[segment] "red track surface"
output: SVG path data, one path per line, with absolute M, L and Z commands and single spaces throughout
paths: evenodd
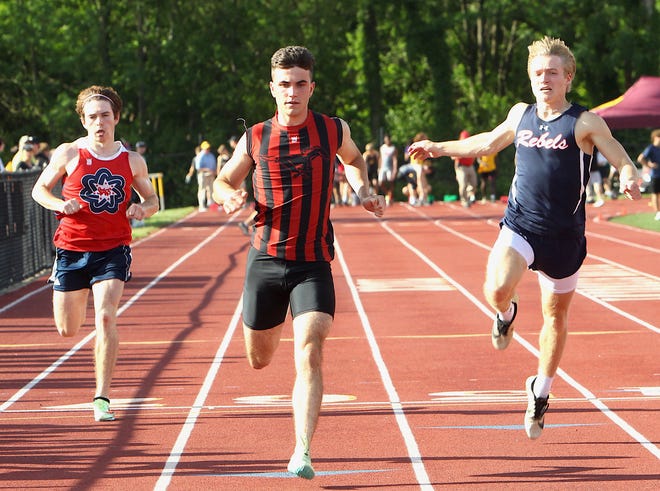
M 660 381 L 658 312 L 660 304 L 660 235 L 607 223 L 607 215 L 648 209 L 646 204 L 619 200 L 591 212 L 588 228 L 589 252 L 572 309 L 569 342 L 553 390 L 544 433 L 538 441 L 528 440 L 521 425 L 525 408 L 524 379 L 536 370 L 536 348 L 541 319 L 536 275 L 526 274 L 519 290 L 521 308 L 516 326 L 516 341 L 504 352 L 493 351 L 490 341 L 491 314 L 481 293 L 485 263 L 504 205 L 479 203 L 468 210 L 445 202 L 417 209 L 401 204 L 389 208 L 386 220 L 375 220 L 357 207 L 332 210 L 339 250 L 333 265 L 338 301 L 336 321 L 325 352 L 325 403 L 312 448 L 317 477 L 309 483 L 284 472 L 293 444 L 289 396 L 293 379 L 292 347 L 287 332 L 272 365 L 261 371 L 251 370 L 245 361 L 238 315 L 247 240 L 225 215 L 214 212 L 196 214 L 134 246 L 134 279 L 128 283 L 120 316 L 121 348 L 111 396 L 117 421 L 95 424 L 89 404 L 93 391 L 91 314 L 82 333 L 72 339 L 59 338 L 53 326 L 49 290 L 41 280 L 0 297 L 0 489 L 170 489 L 174 490 L 389 489 L 656 489 L 660 475 Z

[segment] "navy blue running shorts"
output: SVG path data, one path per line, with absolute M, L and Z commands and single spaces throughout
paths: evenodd
M 323 312 L 335 317 L 335 292 L 330 262 L 321 261 L 310 262 L 300 261 L 289 261 L 268 255 L 251 247 L 248 254 L 243 295 L 243 323 L 252 330 L 266 330 L 284 323 L 289 306 L 293 317 L 306 312 Z
M 130 269 L 132 258 L 130 246 L 122 245 L 107 251 L 95 252 L 85 252 L 71 251 L 59 248 L 56 249 L 56 258 L 52 273 L 48 281 L 53 283 L 53 289 L 59 291 L 74 291 L 91 288 L 93 284 L 99 281 L 111 279 L 117 279 L 127 282 L 131 276 Z
M 534 253 L 534 260 L 529 267 L 533 270 L 538 270 L 555 279 L 560 279 L 570 277 L 579 270 L 586 256 L 587 251 L 586 246 L 586 238 L 582 236 L 550 237 L 526 233 L 524 237 L 533 249 Z

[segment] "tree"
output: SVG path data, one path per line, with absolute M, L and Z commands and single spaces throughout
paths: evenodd
M 419 130 L 435 138 L 452 138 L 464 127 L 476 132 L 497 125 L 513 102 L 532 98 L 526 72 L 527 45 L 545 34 L 563 38 L 577 55 L 578 71 L 571 98 L 591 107 L 618 96 L 642 74 L 660 74 L 660 51 L 655 38 L 660 29 L 660 0 L 611 0 L 605 4 L 592 0 L 548 0 L 544 2 L 501 2 L 497 0 L 296 0 L 198 0 L 103 0 L 83 1 L 7 0 L 0 3 L 0 52 L 4 54 L 0 82 L 0 132 L 9 147 L 23 134 L 32 134 L 55 145 L 79 137 L 83 130 L 73 109 L 78 91 L 91 84 L 113 85 L 120 93 L 125 103 L 118 135 L 127 142 L 148 141 L 150 170 L 163 172 L 168 206 L 194 203 L 194 190 L 181 184 L 196 145 L 206 138 L 215 146 L 244 131 L 244 126 L 272 116 L 274 105 L 268 89 L 270 55 L 284 44 L 304 44 L 312 50 L 317 60 L 313 109 L 347 119 L 358 145 L 380 141 L 386 131 L 401 148 Z M 439 162 L 435 179 L 442 195 L 455 187 L 449 166 Z M 504 155 L 501 182 L 507 185 L 506 173 L 514 169 L 509 157 Z

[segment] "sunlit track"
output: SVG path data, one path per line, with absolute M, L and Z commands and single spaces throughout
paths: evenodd
M 609 303 L 613 301 L 631 300 L 638 301 L 657 301 L 660 297 L 660 277 L 624 265 L 615 261 L 588 253 L 588 257 L 600 261 L 609 265 L 608 269 L 587 265 L 582 268 L 586 274 L 582 280 L 582 274 L 576 293 L 598 302 L 616 313 L 621 314 L 654 332 L 660 333 L 660 327 L 653 325 L 623 311 Z M 491 246 L 470 237 L 445 224 L 440 220 L 432 220 L 434 226 L 486 250 L 490 250 Z M 615 278 L 624 281 L 624 285 L 617 284 L 611 286 L 603 285 L 607 280 Z M 419 208 L 409 207 L 424 218 L 431 220 L 428 216 L 424 215 Z M 489 315 L 491 311 L 478 301 L 480 309 Z M 596 281 L 591 281 L 594 276 L 595 271 Z M 398 235 L 399 240 L 404 240 Z M 621 240 L 626 245 L 630 244 Z
M 125 400 L 113 400 L 113 408 L 124 413 L 149 411 L 164 414 L 170 414 L 175 411 L 179 414 L 185 414 L 191 411 L 199 411 L 222 412 L 228 414 L 257 414 L 280 411 L 291 408 L 290 394 L 282 395 L 261 396 L 262 399 L 272 398 L 272 402 L 264 401 L 260 403 L 246 403 L 239 401 L 232 405 L 170 406 L 165 405 L 158 399 L 140 401 Z M 470 392 L 462 391 L 431 393 L 429 400 L 411 401 L 405 400 L 399 401 L 402 407 L 451 406 L 470 407 L 474 405 L 509 404 L 518 407 L 527 400 L 523 390 L 510 390 L 512 391 Z M 21 415 L 42 415 L 58 415 L 67 414 L 71 417 L 78 417 L 77 413 L 90 413 L 90 403 L 81 403 L 64 406 L 45 407 L 40 409 L 7 410 L 6 414 L 10 415 L 12 420 L 22 419 Z M 348 400 L 339 402 L 323 401 L 322 410 L 344 410 L 348 412 L 358 409 L 391 408 L 391 401 L 352 401 L 353 396 L 337 395 Z M 659 387 L 645 388 L 623 388 L 619 392 L 638 392 L 639 396 L 623 396 L 601 397 L 603 402 L 625 402 L 660 401 Z M 584 398 L 555 397 L 551 394 L 552 404 L 564 403 L 568 404 L 581 403 L 589 404 Z
M 228 489 L 283 490 L 324 489 L 439 489 L 450 487 L 483 490 L 525 489 L 544 474 L 543 489 L 563 491 L 569 481 L 589 489 L 645 491 L 656 488 L 659 436 L 654 416 L 660 409 L 660 386 L 657 382 L 657 267 L 645 263 L 657 253 L 652 234 L 634 234 L 620 227 L 603 228 L 595 222 L 588 255 L 575 299 L 568 347 L 552 391 L 544 434 L 537 442 L 526 439 L 522 423 L 526 402 L 524 379 L 536 365 L 539 325 L 538 287 L 534 274 L 526 274 L 521 293 L 522 311 L 515 340 L 505 353 L 492 350 L 489 331 L 492 315 L 481 290 L 486 259 L 496 235 L 502 204 L 480 204 L 467 209 L 447 202 L 427 207 L 391 206 L 383 220 L 374 219 L 357 206 L 332 209 L 338 249 L 333 266 L 338 303 L 335 325 L 327 340 L 324 358 L 324 397 L 312 451 L 317 475 L 311 484 L 285 472 L 292 445 L 291 397 L 293 366 L 293 343 L 289 319 L 272 365 L 257 371 L 247 366 L 239 323 L 241 289 L 247 240 L 235 225 L 248 211 L 229 218 L 218 212 L 196 213 L 134 245 L 137 266 L 122 303 L 120 355 L 111 396 L 117 422 L 93 424 L 90 408 L 94 332 L 87 329 L 74 339 L 59 338 L 52 325 L 49 287 L 34 284 L 0 302 L 0 404 L 8 405 L 0 412 L 0 478 L 11 489 Z
M 657 458 L 660 458 L 660 449 L 604 404 L 603 400 L 596 397 L 585 387 L 563 370 L 559 369 L 557 374 L 577 390 L 584 395 L 586 399 L 599 409 L 609 418 L 643 446 Z M 490 309 L 459 285 L 419 250 L 414 247 L 399 234 L 393 231 L 389 225 L 383 222 L 382 226 L 406 247 L 419 257 L 446 280 L 467 296 L 480 310 L 490 316 Z M 454 235 L 481 247 L 489 248 L 484 244 L 476 241 L 464 234 L 459 232 L 435 219 L 434 225 Z M 539 354 L 538 350 L 528 341 L 517 332 L 514 332 L 514 338 L 538 358 Z M 629 316 L 627 317 L 655 332 L 660 333 L 660 328 Z M 610 305 L 606 302 L 599 299 L 599 303 L 606 306 L 614 312 L 618 313 L 622 311 Z M 416 207 L 415 211 L 422 216 L 429 218 L 420 209 Z M 592 296 L 579 290 L 577 292 L 591 298 Z M 659 282 L 656 278 L 654 285 Z
M 23 397 L 27 392 L 33 388 L 88 343 L 94 339 L 96 333 L 93 330 L 91 333 L 54 363 L 18 391 L 7 401 L 0 405 L 0 414 Z M 223 225 L 195 248 L 184 255 L 166 269 L 146 286 L 132 296 L 124 303 L 120 307 L 117 312 L 117 316 L 119 317 L 147 292 L 156 285 L 172 271 L 185 261 L 189 257 L 194 254 L 210 241 L 223 231 L 227 225 Z
M 405 443 L 410 461 L 418 483 L 421 489 L 425 491 L 433 489 L 416 441 L 395 386 L 388 371 L 387 365 L 382 357 L 379 346 L 365 311 L 345 260 L 341 247 L 336 242 L 337 255 L 347 282 L 369 344 L 373 358 L 378 368 L 379 373 L 389 398 L 390 405 Z

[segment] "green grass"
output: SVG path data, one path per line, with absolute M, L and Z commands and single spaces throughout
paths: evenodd
M 144 221 L 144 226 L 133 228 L 133 240 L 141 239 L 168 225 L 173 223 L 181 219 L 191 213 L 196 208 L 192 207 L 183 207 L 185 208 L 166 209 L 158 212 L 154 215 Z
M 653 231 L 660 232 L 660 221 L 654 220 L 655 212 L 647 212 L 643 213 L 639 213 L 614 217 L 610 220 L 613 222 L 622 224 L 634 227 Z

